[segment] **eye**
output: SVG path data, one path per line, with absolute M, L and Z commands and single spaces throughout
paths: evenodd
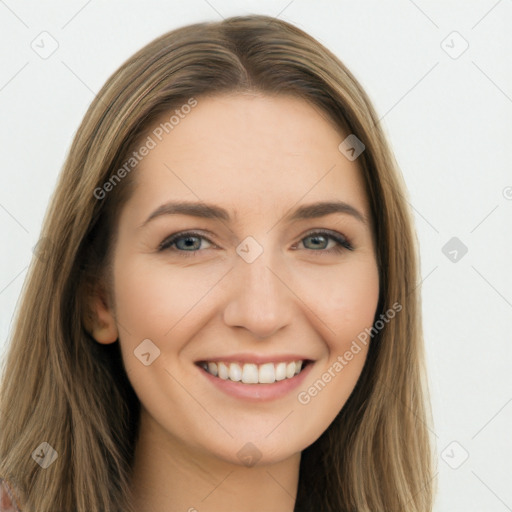
M 307 250 L 323 253 L 338 253 L 347 250 L 353 251 L 353 248 L 348 240 L 342 235 L 336 232 L 332 232 L 327 230 L 317 230 L 306 235 L 300 242 L 304 244 L 304 241 L 311 241 L 306 245 L 311 245 L 311 247 L 306 247 Z M 160 252 L 168 250 L 175 252 L 181 252 L 184 257 L 194 256 L 198 253 L 200 249 L 207 249 L 211 247 L 204 247 L 202 242 L 206 241 L 207 244 L 214 245 L 210 240 L 199 233 L 195 232 L 184 232 L 174 234 L 167 238 L 159 245 L 158 250 Z M 327 248 L 330 242 L 334 242 L 334 247 Z M 292 248 L 296 249 L 297 244 Z
M 201 241 L 206 241 L 207 243 L 212 244 L 207 238 L 200 234 L 195 232 L 186 232 L 182 233 L 177 233 L 164 240 L 158 247 L 158 251 L 171 250 L 190 254 L 184 254 L 184 256 L 194 256 L 202 245 Z M 172 247 L 176 245 L 176 249 Z
M 346 237 L 338 233 L 325 230 L 316 230 L 318 231 L 311 232 L 300 241 L 305 245 L 307 245 L 303 242 L 308 241 L 312 242 L 307 244 L 311 246 L 305 249 L 316 251 L 314 252 L 329 253 L 333 252 L 337 253 L 342 252 L 345 250 L 353 250 L 352 246 Z M 334 246 L 327 249 L 330 241 L 334 243 Z

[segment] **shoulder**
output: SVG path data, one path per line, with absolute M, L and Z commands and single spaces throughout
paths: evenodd
M 12 486 L 4 479 L 0 477 L 0 512 L 21 512 L 15 495 Z

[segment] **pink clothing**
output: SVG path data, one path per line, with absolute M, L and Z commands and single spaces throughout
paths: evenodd
M 6 479 L 0 478 L 0 512 L 21 512 L 18 501 L 15 495 L 12 487 Z

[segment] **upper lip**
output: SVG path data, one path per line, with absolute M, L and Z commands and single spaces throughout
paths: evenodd
M 213 356 L 196 361 L 196 364 L 203 362 L 227 362 L 225 363 L 233 362 L 245 364 L 255 364 L 260 365 L 266 363 L 293 362 L 291 361 L 311 361 L 314 359 L 297 354 L 286 354 L 264 355 L 242 353 L 237 354 L 218 356 Z

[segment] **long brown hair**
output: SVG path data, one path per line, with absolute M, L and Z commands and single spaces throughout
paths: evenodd
M 126 163 L 157 117 L 207 95 L 252 91 L 275 95 L 294 95 L 311 103 L 347 135 L 354 134 L 366 147 L 358 159 L 371 208 L 380 279 L 380 296 L 375 321 L 398 303 L 403 310 L 372 336 L 364 369 L 348 401 L 322 436 L 302 453 L 295 511 L 319 512 L 362 511 L 427 512 L 433 508 L 432 452 L 428 426 L 430 419 L 424 365 L 417 244 L 402 178 L 373 108 L 361 85 L 337 57 L 312 37 L 287 22 L 259 14 L 191 25 L 166 33 L 137 52 L 113 74 L 92 102 L 75 137 L 43 223 L 41 236 L 24 285 L 5 362 L 0 391 L 0 475 L 12 482 L 22 495 L 24 511 L 44 512 L 133 512 L 130 496 L 130 472 L 136 439 L 140 404 L 125 373 L 118 342 L 108 345 L 97 344 L 85 328 L 88 296 L 95 283 L 108 282 L 118 214 L 136 184 L 136 170 L 128 170 Z M 37 465 L 37 449 L 45 463 Z M 103 195 L 107 181 L 109 193 Z

